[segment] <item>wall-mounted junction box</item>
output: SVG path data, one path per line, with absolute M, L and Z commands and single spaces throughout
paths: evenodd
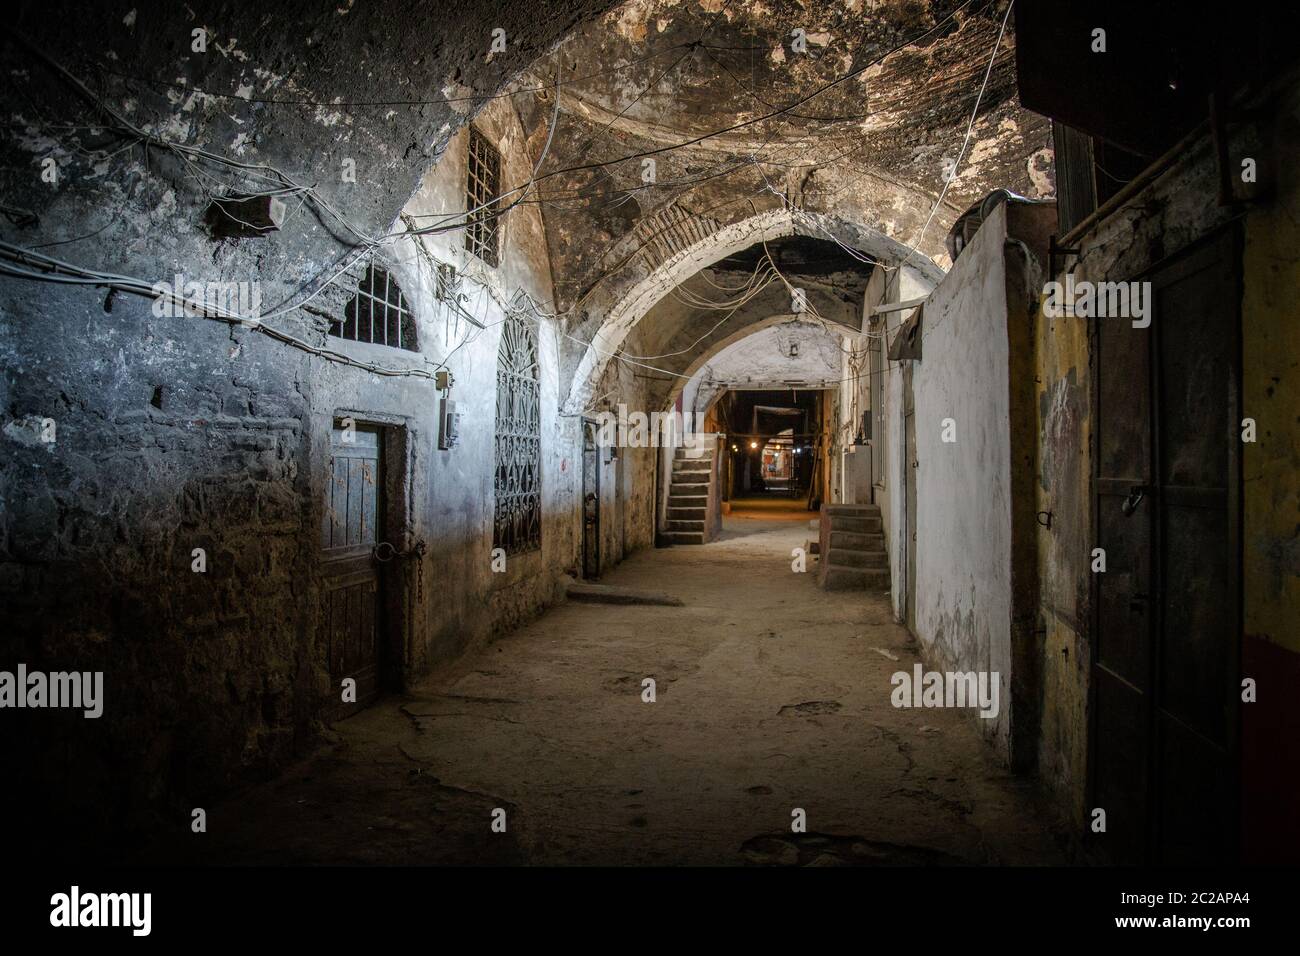
M 456 446 L 459 441 L 459 435 L 461 415 L 456 409 L 456 403 L 447 397 L 441 400 L 441 411 L 439 427 L 438 446 L 439 450 L 447 450 Z

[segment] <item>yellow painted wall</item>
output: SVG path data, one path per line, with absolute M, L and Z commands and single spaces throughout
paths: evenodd
M 1262 179 L 1273 180 L 1273 200 L 1252 208 L 1246 219 L 1244 261 L 1243 332 L 1243 415 L 1256 419 L 1257 442 L 1244 444 L 1244 564 L 1245 630 L 1248 635 L 1275 643 L 1294 653 L 1300 653 L 1300 403 L 1300 165 L 1294 159 L 1300 155 L 1300 87 L 1293 87 L 1278 105 L 1270 146 L 1261 158 Z

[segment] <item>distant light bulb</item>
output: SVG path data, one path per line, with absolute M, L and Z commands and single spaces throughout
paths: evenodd
M 755 441 L 751 441 L 750 445 L 751 449 L 757 449 L 759 444 Z

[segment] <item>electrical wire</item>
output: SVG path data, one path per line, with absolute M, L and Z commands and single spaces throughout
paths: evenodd
M 464 222 L 449 225 L 446 221 L 425 227 L 400 233 L 390 233 L 380 237 L 372 237 L 351 224 L 349 220 L 312 187 L 297 182 L 275 167 L 259 164 L 244 163 L 214 154 L 199 148 L 171 142 L 148 132 L 130 121 L 99 98 L 83 83 L 70 72 L 20 34 L 13 34 L 48 66 L 54 69 L 98 109 L 113 120 L 118 127 L 135 137 L 135 142 L 128 142 L 122 149 L 128 148 L 137 142 L 165 149 L 178 156 L 185 164 L 191 175 L 201 182 L 206 179 L 216 185 L 223 185 L 198 167 L 196 161 L 200 159 L 217 163 L 268 183 L 271 187 L 255 195 L 282 197 L 296 197 L 300 199 L 299 208 L 310 197 L 317 206 L 362 241 L 362 248 L 344 259 L 343 264 L 313 292 L 305 298 L 285 305 L 267 316 L 274 317 L 302 306 L 352 267 L 360 256 L 372 251 L 381 243 L 406 235 L 415 237 L 463 228 L 475 216 L 486 211 L 510 194 L 519 193 L 517 200 L 489 214 L 494 218 L 519 205 L 538 183 L 561 175 L 603 167 L 634 159 L 658 155 L 696 144 L 785 115 L 793 115 L 794 110 L 823 93 L 859 75 L 894 52 L 918 41 L 943 26 L 972 1 L 967 0 L 944 19 L 919 36 L 896 47 L 869 63 L 818 87 L 784 107 L 774 109 L 763 115 L 693 137 L 683 142 L 642 151 L 607 162 L 578 164 L 551 171 L 543 175 L 538 175 L 550 147 L 556 128 L 561 97 L 558 78 L 556 82 L 555 110 L 545 146 L 528 182 L 471 210 L 456 214 L 455 218 L 464 217 Z M 73 282 L 81 284 L 106 284 L 129 291 L 138 291 L 146 284 L 141 280 L 80 269 L 61 262 L 58 269 L 68 269 L 69 273 L 34 273 L 27 269 L 4 266 L 5 272 L 30 278 L 43 278 L 49 281 Z M 994 53 L 986 70 L 958 160 L 958 165 L 968 146 L 974 123 L 1010 13 L 1009 6 L 994 46 Z M 322 350 L 259 323 L 257 327 L 263 329 L 266 333 L 306 348 L 317 354 L 327 354 L 332 350 Z M 899 268 L 908 261 L 915 252 L 946 193 L 951 180 L 945 184 L 922 230 L 921 236 Z M 650 88 L 685 59 L 685 53 L 607 124 L 606 131 Z M 349 359 L 349 364 L 356 364 L 383 374 L 413 374 L 421 370 L 378 369 L 370 363 L 358 363 Z M 644 365 L 624 355 L 605 353 L 620 360 L 664 374 L 681 376 L 666 370 Z M 233 201 L 237 197 L 215 195 L 201 186 L 202 191 L 220 205 Z M 10 256 L 17 250 L 19 254 L 31 255 L 31 251 L 5 243 L 6 253 Z M 762 161 L 751 155 L 751 163 L 734 166 L 723 174 L 752 165 L 757 167 Z M 767 258 L 777 276 L 794 293 L 794 288 L 772 263 L 769 254 Z M 595 348 L 594 342 L 586 343 L 562 331 L 563 335 L 587 347 Z M 217 314 L 217 317 L 232 321 L 244 321 L 242 317 Z M 492 99 L 517 94 L 520 89 L 486 98 Z M 764 177 L 766 189 L 781 197 L 771 186 Z M 725 308 L 725 304 L 709 303 L 708 307 Z M 813 316 L 824 323 L 824 319 L 812 309 Z M 728 318 L 749 298 L 734 307 Z M 837 239 L 830 236 L 847 251 L 852 252 Z M 756 290 L 749 289 L 745 295 L 758 294 Z M 344 104 L 335 103 L 322 105 L 340 106 Z M 774 280 L 769 277 L 762 287 Z M 646 60 L 661 54 L 651 54 Z M 252 102 L 251 98 L 237 97 Z M 144 294 L 155 294 L 149 285 L 150 292 Z M 788 205 L 788 198 L 782 197 Z

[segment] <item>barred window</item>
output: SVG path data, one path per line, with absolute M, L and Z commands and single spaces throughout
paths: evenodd
M 501 163 L 500 152 L 472 125 L 469 131 L 467 173 L 467 222 L 465 234 L 465 249 L 492 267 L 498 266 L 499 219 L 495 218 L 494 199 L 499 195 Z
M 367 269 L 358 286 L 357 292 L 345 307 L 343 319 L 337 320 L 331 325 L 330 334 L 340 338 L 418 351 L 415 317 L 398 285 L 385 270 L 371 264 Z
M 503 326 L 498 355 L 495 454 L 495 502 L 494 547 L 502 548 L 507 555 L 539 549 L 541 533 L 540 436 L 540 397 L 538 351 L 533 310 L 527 306 L 514 310 Z

